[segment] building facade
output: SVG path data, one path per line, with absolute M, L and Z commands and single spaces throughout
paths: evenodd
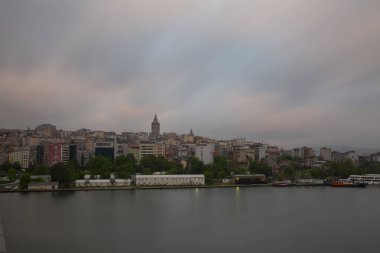
M 212 144 L 199 144 L 195 146 L 195 157 L 196 157 L 204 163 L 205 165 L 210 164 L 214 162 L 214 145 Z
M 204 185 L 205 183 L 205 179 L 204 175 L 136 175 L 132 176 L 132 184 L 133 182 L 136 186 L 143 185 L 168 185 L 166 186 L 175 185 L 180 185 L 184 186 L 189 185 Z

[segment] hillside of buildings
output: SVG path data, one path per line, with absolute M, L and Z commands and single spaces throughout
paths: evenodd
M 322 147 L 317 150 L 310 147 L 297 147 L 290 149 L 283 149 L 275 145 L 251 141 L 241 138 L 229 140 L 215 140 L 207 137 L 197 136 L 191 129 L 188 134 L 166 133 L 161 133 L 158 119 L 156 114 L 151 124 L 151 132 L 125 132 L 119 133 L 82 129 L 75 131 L 58 130 L 53 124 L 42 124 L 33 129 L 6 129 L 0 130 L 0 159 L 1 183 L 5 183 L 20 180 L 23 175 L 25 183 L 31 181 L 30 175 L 50 175 L 54 181 L 59 181 L 60 185 L 69 187 L 75 179 L 82 179 L 87 175 L 93 177 L 108 178 L 112 175 L 117 178 L 126 179 L 137 173 L 148 175 L 153 173 L 174 174 L 205 174 L 206 184 L 219 183 L 235 174 L 265 174 L 269 180 L 308 178 L 346 177 L 352 174 L 380 173 L 380 152 L 363 155 L 354 150 L 338 151 L 331 147 Z

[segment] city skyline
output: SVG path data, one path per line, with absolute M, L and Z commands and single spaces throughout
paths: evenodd
M 42 123 L 50 123 L 66 130 L 85 128 L 119 132 L 128 131 L 148 131 L 155 111 L 161 124 L 161 132 L 188 133 L 191 128 L 199 135 L 217 139 L 229 139 L 240 137 L 287 147 L 325 145 L 340 145 L 376 148 L 380 147 L 379 86 L 380 48 L 378 30 L 380 3 L 370 1 L 329 1 L 329 3 L 292 1 L 286 3 L 279 1 L 213 1 L 206 3 L 202 1 L 106 1 L 79 2 L 75 1 L 5 1 L 0 2 L 0 50 L 0 128 L 33 128 Z

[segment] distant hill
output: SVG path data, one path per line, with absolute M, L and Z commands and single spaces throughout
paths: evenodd
M 361 148 L 349 146 L 335 145 L 326 146 L 328 145 L 325 146 L 328 147 L 332 149 L 333 151 L 344 152 L 355 150 L 359 155 L 369 155 L 375 153 L 380 152 L 380 147 L 378 148 Z M 318 146 L 313 148 L 319 153 L 320 148 L 324 146 Z

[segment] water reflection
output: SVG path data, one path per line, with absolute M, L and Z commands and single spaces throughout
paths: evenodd
M 241 195 L 240 191 L 240 187 L 237 186 L 235 189 L 235 214 L 238 215 L 240 214 L 240 195 Z

